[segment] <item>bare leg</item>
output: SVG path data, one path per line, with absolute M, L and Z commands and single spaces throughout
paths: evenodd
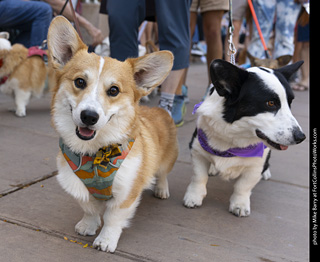
M 163 82 L 161 87 L 162 91 L 163 92 L 173 94 L 175 94 L 177 88 L 184 71 L 184 69 L 179 69 L 181 70 L 174 70 L 170 72 L 170 73 L 164 82 Z
M 210 63 L 215 59 L 222 59 L 223 54 L 222 50 L 223 50 L 222 46 L 221 33 L 221 22 L 224 12 L 225 11 L 219 10 L 215 11 L 209 11 L 202 14 L 203 22 L 203 30 L 207 45 L 207 59 L 208 73 L 208 77 L 209 81 L 208 84 L 212 83 L 211 82 L 209 74 L 210 70 L 209 69 Z

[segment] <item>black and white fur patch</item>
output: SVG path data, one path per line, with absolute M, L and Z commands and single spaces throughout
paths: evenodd
M 289 146 L 303 141 L 305 137 L 299 125 L 291 113 L 290 107 L 294 98 L 294 94 L 288 82 L 291 75 L 296 72 L 303 62 L 299 62 L 282 68 L 273 70 L 261 67 L 255 67 L 244 70 L 222 60 L 214 60 L 211 65 L 211 78 L 218 95 L 223 98 L 223 109 L 222 114 L 225 121 L 231 124 L 235 122 L 250 118 L 260 122 L 260 124 L 257 123 L 258 137 L 261 132 L 273 142 L 269 146 L 281 149 L 276 144 Z M 259 136 L 268 143 L 267 140 Z
M 250 212 L 250 199 L 251 191 L 261 178 L 261 173 L 268 179 L 271 175 L 268 162 L 270 155 L 270 149 L 285 150 L 290 146 L 300 143 L 304 140 L 305 136 L 297 121 L 292 114 L 290 109 L 294 96 L 288 81 L 289 77 L 299 69 L 303 62 L 299 62 L 274 70 L 261 67 L 255 67 L 244 70 L 223 60 L 214 60 L 210 67 L 210 76 L 214 86 L 198 109 L 197 129 L 201 128 L 207 138 L 209 146 L 218 151 L 225 151 L 231 148 L 243 148 L 262 142 L 269 147 L 264 150 L 263 158 L 251 157 L 246 158 L 240 157 L 225 158 L 220 156 L 212 155 L 203 149 L 200 144 L 195 131 L 189 146 L 191 151 L 194 173 L 185 195 L 184 200 L 185 206 L 190 207 L 200 206 L 206 194 L 206 185 L 208 178 L 209 168 L 211 173 L 219 174 L 223 179 L 237 179 L 230 201 L 229 211 L 238 216 L 248 216 Z

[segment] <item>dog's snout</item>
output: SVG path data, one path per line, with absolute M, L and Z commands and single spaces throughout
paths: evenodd
M 301 130 L 300 128 L 295 128 L 293 131 L 293 136 L 296 143 L 298 144 L 305 140 L 306 136 L 305 135 Z
M 84 110 L 83 112 L 82 110 L 80 117 L 81 117 L 81 121 L 88 126 L 91 126 L 97 123 L 99 119 L 99 114 L 94 111 L 88 110 Z

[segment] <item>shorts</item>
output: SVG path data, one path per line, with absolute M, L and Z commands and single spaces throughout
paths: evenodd
M 225 10 L 225 11 L 229 10 L 229 0 L 193 0 L 190 8 L 190 12 L 197 12 L 198 10 L 198 8 L 200 8 L 200 12 L 203 13 L 209 11 L 221 10 Z
M 310 37 L 309 32 L 309 23 L 304 26 L 302 26 L 298 24 L 297 31 L 297 41 L 300 42 L 309 42 Z
M 248 6 L 247 0 L 236 0 L 232 1 L 232 18 L 233 20 L 242 21 L 244 17 L 245 19 L 246 13 Z M 228 19 L 228 15 L 227 13 L 227 17 Z

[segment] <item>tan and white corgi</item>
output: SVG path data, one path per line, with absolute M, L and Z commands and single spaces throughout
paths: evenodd
M 54 69 L 56 77 L 56 85 L 53 91 L 52 104 L 52 122 L 60 137 L 60 151 L 57 158 L 58 174 L 57 178 L 63 189 L 78 201 L 84 212 L 84 216 L 75 227 L 76 232 L 82 235 L 94 235 L 101 224 L 101 213 L 104 224 L 99 235 L 95 239 L 93 246 L 101 251 L 114 252 L 123 229 L 129 225 L 129 220 L 133 217 L 144 189 L 150 188 L 155 180 L 155 196 L 164 199 L 169 197 L 167 175 L 171 170 L 178 156 L 178 145 L 175 126 L 173 120 L 165 110 L 158 108 L 150 108 L 139 105 L 139 99 L 149 93 L 165 79 L 172 68 L 173 56 L 169 51 L 156 52 L 142 57 L 129 59 L 123 62 L 107 57 L 103 58 L 93 53 L 88 53 L 87 48 L 69 22 L 64 17 L 56 17 L 51 23 L 48 34 L 49 65 Z
M 34 47 L 29 49 L 20 44 L 15 44 L 11 46 L 10 42 L 5 38 L 0 38 L 0 91 L 5 94 L 14 96 L 15 105 L 15 114 L 20 117 L 26 116 L 26 108 L 32 96 L 37 97 L 41 97 L 46 86 L 47 74 L 47 68 L 41 55 L 46 51 Z

